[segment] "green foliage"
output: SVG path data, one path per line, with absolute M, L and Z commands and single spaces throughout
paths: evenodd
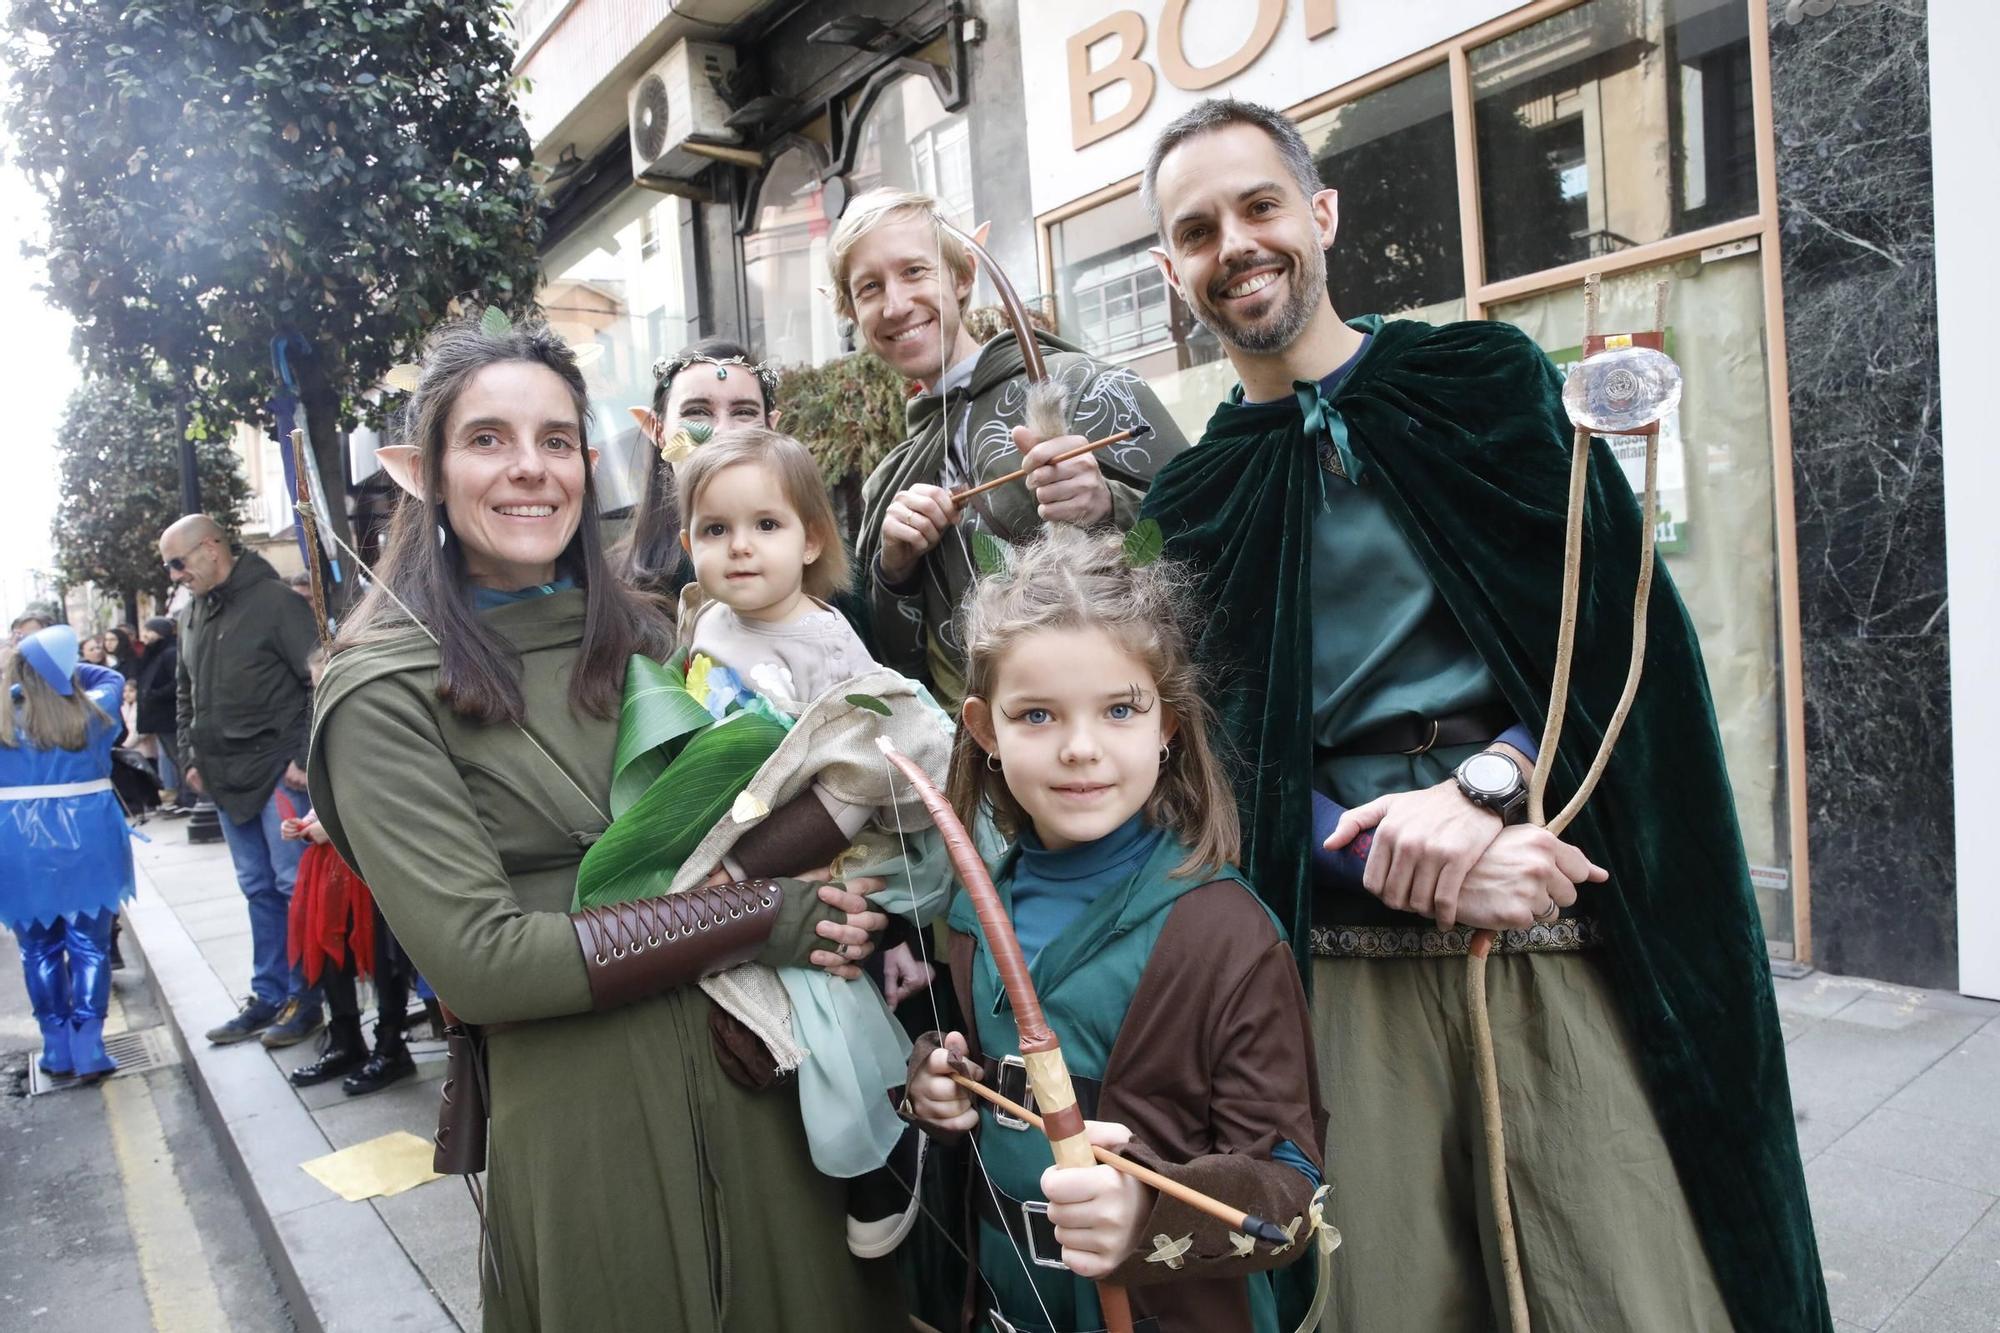
M 892 710 L 885 702 L 871 695 L 857 693 L 845 696 L 845 702 L 853 706 L 884 717 L 893 717 Z
M 1138 569 L 1151 564 L 1159 558 L 1163 550 L 1164 542 L 1162 529 L 1156 520 L 1147 518 L 1138 522 L 1128 531 L 1123 542 L 1123 558 L 1128 567 Z
M 990 577 L 1005 574 L 1008 568 L 1008 558 L 1005 546 L 996 538 L 982 529 L 972 534 L 971 548 L 974 562 L 981 577 Z
M 789 367 L 781 371 L 776 402 L 782 413 L 781 428 L 804 443 L 816 459 L 846 519 L 850 539 L 858 525 L 860 483 L 904 437 L 906 381 L 878 358 L 864 351 L 818 367 Z
M 174 410 L 154 405 L 143 392 L 119 380 L 86 380 L 68 402 L 59 440 L 60 502 L 52 530 L 58 569 L 65 584 L 89 581 L 112 593 L 165 597 L 169 589 L 156 546 L 158 535 L 180 515 L 179 448 Z M 234 533 L 248 491 L 235 454 L 224 438 L 197 438 L 195 448 L 206 511 Z
M 19 161 L 46 198 L 51 226 L 46 253 L 51 296 L 77 320 L 77 348 L 89 372 L 145 385 L 162 398 L 198 390 L 217 421 L 262 421 L 278 388 L 269 358 L 272 338 L 295 331 L 312 347 L 294 369 L 322 473 L 335 490 L 341 475 L 337 425 L 368 410 L 360 398 L 465 293 L 521 310 L 531 305 L 538 277 L 538 193 L 530 171 L 531 146 L 510 93 L 511 41 L 501 0 L 238 0 L 13 0 L 5 25 L 17 92 L 8 112 Z

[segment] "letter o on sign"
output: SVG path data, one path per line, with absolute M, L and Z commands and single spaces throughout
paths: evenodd
M 1256 17 L 1251 34 L 1237 51 L 1211 64 L 1197 67 L 1188 62 L 1183 45 L 1183 23 L 1191 0 L 1167 0 L 1160 22 L 1160 45 L 1158 60 L 1162 73 L 1175 87 L 1191 91 L 1209 88 L 1234 76 L 1250 66 L 1267 49 L 1283 20 L 1284 0 L 1258 0 Z

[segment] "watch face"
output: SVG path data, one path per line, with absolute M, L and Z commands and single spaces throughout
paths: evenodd
M 1496 798 L 1508 794 L 1520 781 L 1519 770 L 1512 761 L 1503 755 L 1484 751 L 1468 759 L 1460 770 L 1466 785 L 1473 790 Z

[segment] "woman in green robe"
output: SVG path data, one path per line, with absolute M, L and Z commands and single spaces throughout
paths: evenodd
M 634 652 L 663 656 L 670 643 L 665 622 L 609 574 L 595 521 L 583 382 L 569 349 L 542 325 L 494 328 L 492 320 L 445 327 L 428 342 L 407 439 L 383 460 L 405 489 L 377 585 L 344 627 L 316 700 L 310 774 L 314 804 L 338 851 L 366 878 L 397 935 L 448 1007 L 483 1031 L 490 1126 L 486 1207 L 491 1252 L 481 1271 L 486 1330 L 637 1330 L 702 1333 L 903 1328 L 893 1273 L 847 1254 L 841 1183 L 813 1171 L 793 1087 L 756 1078 L 760 1048 L 691 982 L 747 960 L 850 971 L 884 921 L 841 889 L 763 880 L 569 914 L 579 860 L 604 828 L 624 666 Z

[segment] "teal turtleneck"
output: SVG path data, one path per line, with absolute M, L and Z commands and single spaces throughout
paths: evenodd
M 502 607 L 572 589 L 576 586 L 573 579 L 562 577 L 547 583 L 510 591 L 498 590 L 479 585 L 474 585 L 473 596 L 475 610 L 482 613 Z
M 1141 811 L 1101 839 L 1060 850 L 1048 850 L 1030 827 L 1021 831 L 1010 883 L 1015 930 L 1024 952 L 1031 965 L 1046 945 L 1061 935 L 1105 890 L 1119 886 L 1139 870 L 1165 834 L 1147 824 Z

